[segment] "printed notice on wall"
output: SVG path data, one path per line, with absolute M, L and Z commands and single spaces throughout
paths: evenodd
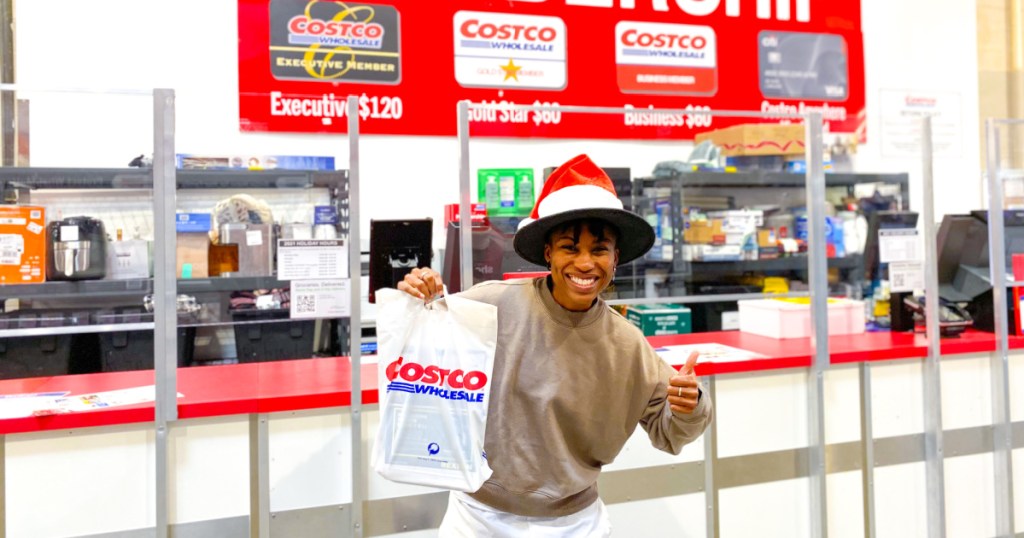
M 923 247 L 916 229 L 882 229 L 878 231 L 879 263 L 907 262 L 918 262 L 922 260 Z
M 348 251 L 342 240 L 278 240 L 278 263 L 277 274 L 279 280 L 306 280 L 317 279 L 321 280 L 340 279 L 348 277 Z
M 961 133 L 963 129 L 961 95 L 950 92 L 934 92 L 882 90 L 880 99 L 882 118 L 881 136 L 883 157 L 921 157 L 922 124 L 921 119 L 927 116 L 932 116 L 932 142 L 934 157 L 960 158 L 962 151 Z
M 888 267 L 889 271 L 890 291 L 895 293 L 898 292 L 912 292 L 925 289 L 923 261 L 917 261 L 906 261 L 890 263 Z
M 296 280 L 291 282 L 290 318 L 295 319 L 330 318 L 349 317 L 351 313 L 350 279 L 339 279 L 337 280 Z

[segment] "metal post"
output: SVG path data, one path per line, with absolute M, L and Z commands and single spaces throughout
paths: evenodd
M 1000 171 L 1000 139 L 998 127 L 990 118 L 986 123 L 989 206 L 988 233 L 990 265 L 993 287 L 994 329 L 997 336 L 997 347 L 990 360 L 992 404 L 994 476 L 997 536 L 1014 536 L 1014 517 L 1012 455 L 1013 450 L 1009 398 L 1008 332 L 1006 280 L 1006 253 L 1004 249 L 1004 187 Z
M 0 435 L 0 538 L 6 538 L 6 435 Z
M 462 100 L 457 104 L 459 153 L 460 203 L 459 219 L 460 233 L 459 237 L 460 281 L 462 290 L 468 289 L 473 285 L 471 219 L 471 192 L 469 140 L 470 136 L 469 115 L 469 101 Z
M 871 375 L 871 367 L 869 362 L 860 362 L 859 367 L 861 389 L 860 395 L 862 474 L 862 490 L 864 525 L 864 534 L 866 538 L 874 538 L 876 534 L 876 521 L 874 495 L 874 471 L 875 463 L 873 429 Z
M 249 414 L 249 443 L 250 499 L 250 538 L 270 538 L 270 529 L 269 442 L 268 414 Z
M 156 307 L 154 313 L 155 403 L 156 437 L 156 537 L 169 537 L 169 474 L 168 439 L 170 424 L 177 419 L 177 398 L 176 377 L 177 371 L 176 258 L 176 237 L 174 219 L 176 204 L 176 180 L 174 148 L 175 124 L 175 95 L 172 89 L 156 89 L 153 94 L 154 104 L 153 196 L 154 202 L 154 300 Z
M 13 0 L 0 0 L 0 83 L 11 84 L 15 83 L 14 22 L 14 11 Z M 16 95 L 14 91 L 6 91 L 0 90 L 0 166 L 13 166 L 16 162 L 16 108 L 15 101 Z
M 932 137 L 932 122 L 930 117 L 925 117 L 922 121 L 923 212 L 924 247 L 925 251 L 926 334 L 928 351 L 924 364 L 924 432 L 927 498 L 928 502 L 928 535 L 933 538 L 945 536 L 944 470 L 943 431 L 941 409 L 941 382 L 940 369 L 941 345 L 939 329 L 939 296 L 938 292 L 937 239 L 935 232 L 933 162 Z
M 827 495 L 824 430 L 824 374 L 829 365 L 827 305 L 828 291 L 826 237 L 825 191 L 823 131 L 822 115 L 817 111 L 806 116 L 806 158 L 807 166 L 806 185 L 808 213 L 808 238 L 809 284 L 811 291 L 811 315 L 813 322 L 812 342 L 814 353 L 808 381 L 808 458 L 810 486 L 810 499 L 811 535 L 816 538 L 827 538 Z
M 715 538 L 720 535 L 719 504 L 719 496 L 714 474 L 717 457 L 717 423 L 713 420 L 703 435 L 704 443 L 704 461 L 705 471 L 704 484 L 706 507 L 706 537 Z M 702 380 L 704 391 L 703 397 L 711 399 L 711 403 L 715 404 L 716 385 L 714 376 L 708 376 Z
M 361 299 L 361 269 L 359 195 L 359 99 L 355 96 L 349 96 L 348 102 L 349 182 L 349 271 L 351 295 L 350 333 L 351 399 L 352 499 L 351 536 L 358 538 L 363 536 L 363 505 L 365 498 L 365 488 L 362 425 L 361 338 L 360 313 Z

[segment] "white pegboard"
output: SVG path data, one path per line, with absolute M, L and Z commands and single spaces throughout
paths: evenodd
M 32 204 L 43 206 L 46 210 L 46 218 L 48 222 L 67 217 L 83 215 L 102 220 L 109 236 L 114 239 L 117 229 L 123 230 L 125 239 L 132 238 L 136 232 L 144 239 L 153 239 L 153 203 L 151 191 L 145 189 L 129 190 L 76 190 L 51 189 L 32 192 Z M 313 222 L 313 205 L 330 205 L 330 194 L 323 188 L 305 189 L 248 189 L 245 193 L 267 202 L 271 208 L 274 219 L 277 223 Z M 191 189 L 178 192 L 177 211 L 210 213 L 217 202 L 239 193 L 230 189 Z

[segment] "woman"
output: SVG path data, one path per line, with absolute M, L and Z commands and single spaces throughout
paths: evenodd
M 713 416 L 710 400 L 703 398 L 693 370 L 697 355 L 693 354 L 679 373 L 657 356 L 639 330 L 605 305 L 598 295 L 611 283 L 616 267 L 643 255 L 655 242 L 652 227 L 634 213 L 624 210 L 606 173 L 583 154 L 558 167 L 549 177 L 530 218 L 523 221 L 513 241 L 516 252 L 526 260 L 550 268 L 549 277 L 482 283 L 460 294 L 464 297 L 497 306 L 499 329 L 484 447 L 493 475 L 476 493 L 452 493 L 440 536 L 609 536 L 611 529 L 605 507 L 598 497 L 597 479 L 602 466 L 612 462 L 639 423 L 648 433 L 653 447 L 675 454 L 702 434 Z M 410 272 L 398 288 L 424 300 L 442 291 L 441 275 L 431 269 L 419 268 Z

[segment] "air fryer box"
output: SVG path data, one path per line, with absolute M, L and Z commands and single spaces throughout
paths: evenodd
M 177 244 L 176 251 L 177 277 L 186 279 L 197 278 L 207 278 L 209 274 L 209 251 L 210 241 L 208 232 L 211 228 L 211 215 L 199 213 L 178 213 L 176 217 Z
M 47 238 L 44 208 L 35 206 L 0 206 L 0 285 L 9 284 L 26 284 L 45 282 L 46 260 L 46 244 Z
M 642 330 L 644 336 L 687 334 L 692 331 L 692 315 L 690 309 L 681 305 L 673 304 L 665 304 L 661 305 L 632 305 L 627 308 L 626 319 Z

